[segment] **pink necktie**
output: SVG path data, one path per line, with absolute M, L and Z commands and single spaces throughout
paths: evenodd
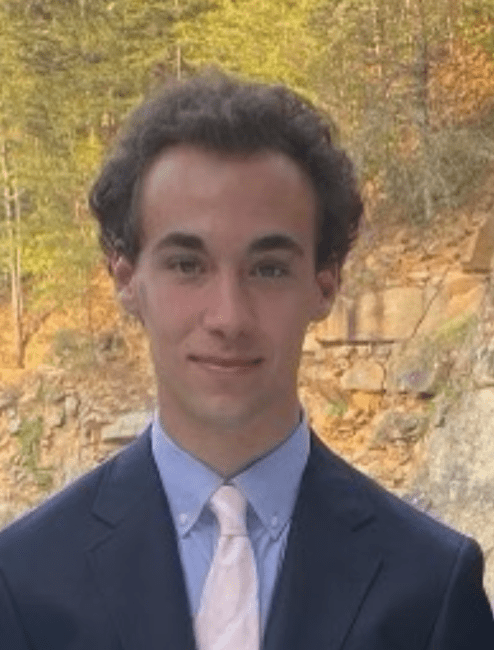
M 259 610 L 257 576 L 254 556 L 246 527 L 246 500 L 234 486 L 224 485 L 211 497 L 210 506 L 219 523 L 220 531 L 218 543 L 203 590 L 199 609 L 195 623 L 198 650 L 259 650 Z

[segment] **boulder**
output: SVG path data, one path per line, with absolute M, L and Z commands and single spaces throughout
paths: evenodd
M 386 388 L 387 392 L 411 393 L 426 396 L 434 396 L 444 385 L 447 380 L 450 367 L 450 362 L 446 350 L 442 350 L 441 347 L 426 339 L 418 339 L 404 349 L 396 350 L 389 361 L 387 369 Z
M 388 410 L 379 416 L 375 425 L 373 439 L 371 443 L 371 448 L 375 448 L 387 443 L 402 442 L 414 444 L 424 436 L 427 430 L 429 423 L 428 417 L 422 414 Z
M 352 324 L 353 302 L 342 295 L 338 295 L 335 300 L 330 313 L 328 317 L 315 325 L 314 330 L 315 336 L 318 340 L 331 342 L 332 341 L 342 341 L 353 338 L 352 329 Z
M 341 388 L 344 390 L 352 390 L 370 392 L 382 392 L 384 383 L 384 370 L 381 365 L 370 359 L 362 359 L 357 361 L 341 376 Z
M 0 411 L 11 408 L 11 407 L 15 406 L 16 402 L 18 398 L 18 393 L 13 389 L 7 389 L 0 392 Z
M 366 413 L 370 413 L 374 412 L 379 408 L 381 397 L 373 393 L 365 392 L 361 391 L 357 391 L 352 394 L 352 398 L 351 402 L 354 408 L 358 410 Z
M 62 427 L 65 422 L 65 414 L 64 407 L 60 405 L 51 405 L 45 409 L 44 420 L 46 427 L 50 429 Z
M 79 399 L 76 394 L 72 394 L 66 396 L 64 403 L 64 410 L 66 418 L 73 418 L 77 415 L 79 407 Z
M 424 294 L 426 307 L 424 316 L 417 330 L 417 335 L 427 335 L 433 333 L 446 322 L 456 319 L 462 320 L 479 313 L 486 291 L 486 285 L 484 276 L 473 276 L 462 273 L 453 273 L 444 278 L 442 282 L 434 283 L 427 287 Z
M 136 438 L 139 433 L 143 430 L 153 417 L 152 412 L 146 411 L 134 411 L 123 414 L 119 417 L 111 424 L 104 427 L 101 431 L 101 438 L 103 442 L 118 443 L 126 443 Z
M 412 336 L 423 313 L 424 302 L 422 289 L 414 287 L 393 287 L 381 292 L 366 293 L 361 296 L 357 306 L 356 315 L 356 340 L 403 340 Z

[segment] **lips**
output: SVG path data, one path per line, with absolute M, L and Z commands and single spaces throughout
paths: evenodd
M 208 364 L 216 366 L 231 367 L 245 367 L 254 366 L 260 363 L 262 360 L 261 358 L 253 359 L 229 358 L 224 358 L 209 356 L 190 356 L 191 360 Z

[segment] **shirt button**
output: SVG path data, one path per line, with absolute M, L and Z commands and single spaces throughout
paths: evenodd
M 187 523 L 188 517 L 187 513 L 180 513 L 179 518 L 180 523 L 181 525 L 185 525 Z
M 275 515 L 273 515 L 271 519 L 271 525 L 272 527 L 276 527 L 278 524 L 278 517 Z

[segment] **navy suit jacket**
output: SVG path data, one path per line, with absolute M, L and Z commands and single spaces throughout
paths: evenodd
M 309 459 L 297 498 L 283 565 L 277 584 L 263 643 L 264 650 L 494 650 L 494 620 L 482 586 L 483 559 L 478 544 L 438 523 L 389 494 L 326 449 L 313 434 Z M 172 518 L 151 451 L 149 429 L 124 450 L 0 532 L 0 649 L 5 650 L 194 650 L 192 622 Z

